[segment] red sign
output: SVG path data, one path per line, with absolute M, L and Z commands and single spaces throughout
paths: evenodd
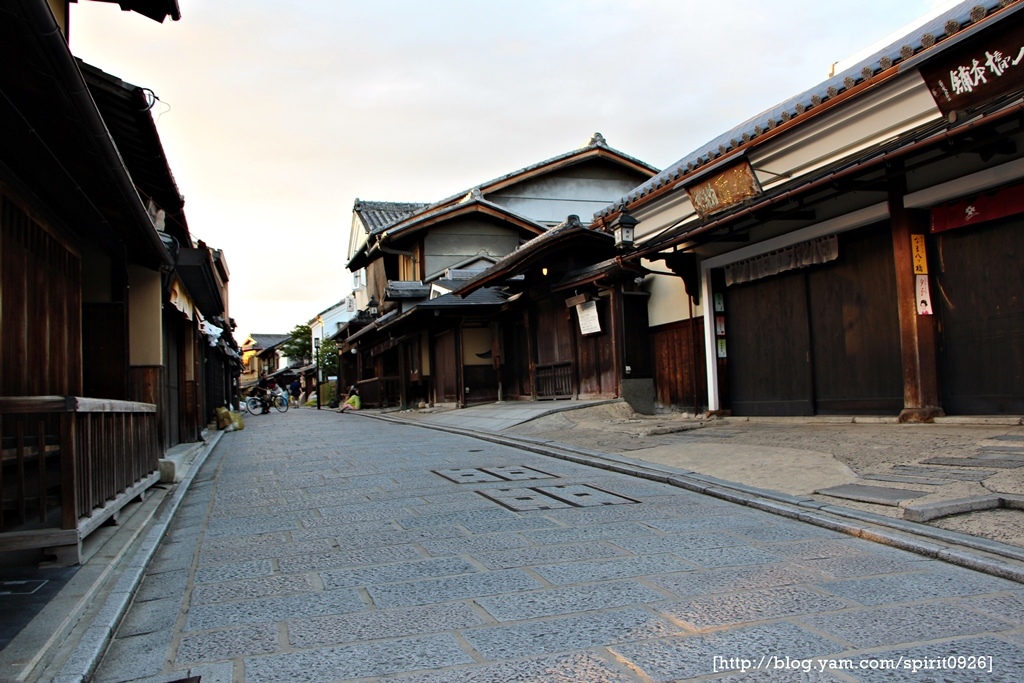
M 931 208 L 930 232 L 937 233 L 989 221 L 1024 212 L 1024 183 L 1006 187 L 970 198 Z

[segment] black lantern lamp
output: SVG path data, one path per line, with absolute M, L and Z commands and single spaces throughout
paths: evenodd
M 623 208 L 616 217 L 610 222 L 609 226 L 612 230 L 615 247 L 619 249 L 627 249 L 633 247 L 635 227 L 640 222 L 631 215 Z

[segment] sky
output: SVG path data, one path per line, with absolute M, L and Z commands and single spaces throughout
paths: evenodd
M 662 169 L 735 125 L 826 79 L 831 63 L 845 59 L 948 1 L 893 0 L 495 0 L 474 2 L 406 0 L 179 0 L 182 20 L 159 23 L 104 2 L 80 2 L 71 6 L 70 44 L 73 54 L 129 83 L 152 89 L 159 99 L 153 110 L 166 154 L 182 195 L 192 236 L 224 251 L 230 272 L 230 309 L 239 343 L 250 333 L 287 333 L 346 296 L 353 278 L 345 267 L 354 200 L 431 202 L 465 191 L 482 182 L 582 146 L 594 132 L 602 132 L 610 146 Z

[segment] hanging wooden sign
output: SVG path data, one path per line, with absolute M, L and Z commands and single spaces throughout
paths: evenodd
M 696 211 L 705 216 L 725 210 L 742 202 L 747 199 L 761 194 L 761 187 L 748 161 L 744 159 L 739 163 L 718 172 L 706 179 L 691 186 L 685 188 Z

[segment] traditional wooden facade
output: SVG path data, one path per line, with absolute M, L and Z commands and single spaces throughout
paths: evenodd
M 680 278 L 657 275 L 648 282 L 658 329 L 685 329 L 688 297 L 702 320 L 708 409 L 744 415 L 868 414 L 900 415 L 902 420 L 928 420 L 943 413 L 1024 414 L 1024 300 L 1021 296 L 1024 204 L 1017 200 L 1024 175 L 1024 116 L 1019 102 L 1024 90 L 1024 34 L 1020 2 L 965 2 L 867 59 L 716 138 L 598 214 L 598 222 L 611 220 L 625 207 L 638 219 L 637 246 L 626 258 L 666 267 Z M 692 340 L 682 365 L 696 365 Z M 665 310 L 676 310 L 675 320 L 666 320 Z
M 468 280 L 559 224 L 565 217 L 554 212 L 590 210 L 655 173 L 655 169 L 608 146 L 603 137 L 596 133 L 586 146 L 485 183 L 467 192 L 430 205 L 356 201 L 348 267 L 356 274 L 357 292 L 363 313 L 339 335 L 343 366 L 355 374 L 350 383 L 359 385 L 364 403 L 371 406 L 435 403 L 459 405 L 488 402 L 507 397 L 533 397 L 510 387 L 506 362 L 516 343 L 512 330 L 519 324 L 504 314 L 505 294 L 482 287 L 470 297 L 451 296 Z M 557 357 L 563 347 L 555 345 L 550 359 L 541 355 L 553 375 L 565 374 Z M 573 390 L 556 394 L 559 398 L 580 394 L 578 382 Z M 511 329 L 499 324 L 508 317 Z M 365 313 L 372 308 L 380 318 Z
M 5 6 L 0 29 L 0 55 L 5 65 L 1 75 L 0 121 L 5 133 L 0 139 L 0 407 L 0 550 L 43 548 L 60 563 L 78 562 L 81 539 L 160 478 L 156 466 L 167 445 L 197 432 L 202 410 L 201 383 L 193 384 L 191 396 L 170 391 L 166 341 L 163 304 L 193 305 L 203 292 L 183 285 L 187 277 L 170 245 L 192 249 L 177 193 L 141 90 L 75 61 L 66 42 L 67 4 L 33 0 L 13 0 Z M 122 2 L 126 10 L 140 6 L 148 16 L 177 16 L 175 2 Z

